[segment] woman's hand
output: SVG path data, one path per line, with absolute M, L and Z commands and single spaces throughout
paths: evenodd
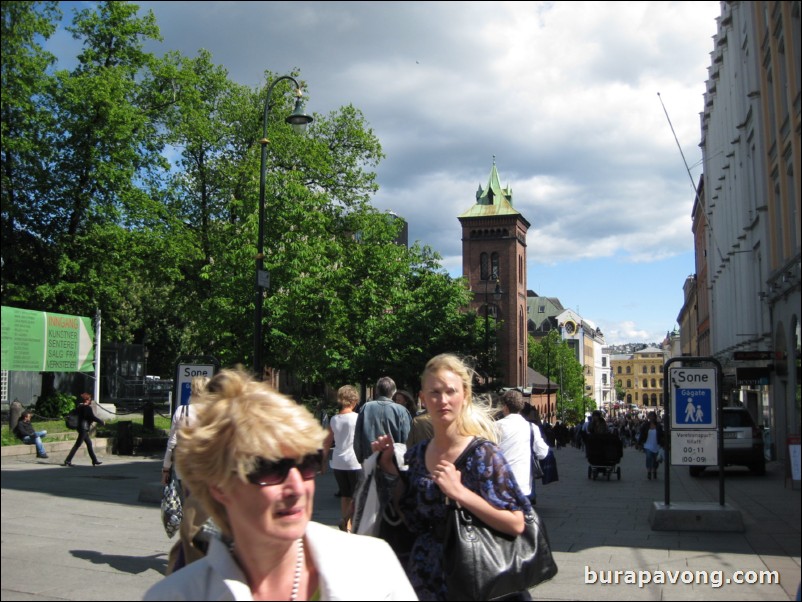
M 170 477 L 170 470 L 164 469 L 162 471 L 161 479 L 161 483 L 164 487 L 165 486 L 169 483 Z
M 455 501 L 459 502 L 462 494 L 466 489 L 461 482 L 461 473 L 452 462 L 442 461 L 437 464 L 432 473 L 432 479 L 445 495 Z
M 371 443 L 371 450 L 379 453 L 378 466 L 385 472 L 394 475 L 398 475 L 397 467 L 393 461 L 394 453 L 394 442 L 391 435 L 380 435 L 376 440 Z

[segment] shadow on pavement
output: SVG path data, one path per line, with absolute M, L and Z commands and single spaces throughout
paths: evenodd
M 140 574 L 152 569 L 164 575 L 167 564 L 167 555 L 163 553 L 142 557 L 127 556 L 123 555 L 105 554 L 90 550 L 71 550 L 70 552 L 74 557 L 89 561 L 98 565 L 107 565 L 117 571 L 133 574 Z

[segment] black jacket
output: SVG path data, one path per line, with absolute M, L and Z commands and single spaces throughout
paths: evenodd
M 105 424 L 104 421 L 95 416 L 91 404 L 80 404 L 77 409 L 79 420 L 78 431 L 88 431 L 94 421 L 101 425 Z
M 14 430 L 15 435 L 22 441 L 26 436 L 35 437 L 36 432 L 32 424 L 28 422 L 20 420 Z
M 641 426 L 640 431 L 638 439 L 638 443 L 642 446 L 646 441 L 648 436 L 649 428 L 649 423 L 648 421 Z M 662 448 L 664 445 L 664 441 L 663 426 L 658 422 L 656 425 L 658 446 L 659 444 Z

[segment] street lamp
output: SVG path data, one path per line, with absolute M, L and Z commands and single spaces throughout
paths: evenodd
M 546 385 L 547 389 L 547 413 L 551 416 L 550 394 L 551 390 L 550 383 L 550 354 L 551 342 L 548 335 L 545 338 L 546 345 L 547 363 Z M 559 420 L 559 413 L 558 418 Z
M 260 381 L 263 375 L 262 356 L 263 333 L 262 326 L 263 304 L 263 289 L 269 288 L 269 275 L 264 269 L 265 200 L 267 147 L 269 141 L 267 137 L 268 119 L 271 95 L 275 85 L 284 80 L 291 80 L 296 88 L 296 101 L 294 111 L 285 120 L 297 132 L 302 132 L 307 124 L 312 122 L 313 118 L 303 112 L 302 92 L 300 84 L 292 76 L 284 75 L 274 80 L 268 88 L 264 109 L 263 124 L 263 135 L 259 142 L 261 147 L 258 231 L 258 245 L 256 259 L 255 303 L 254 328 L 254 357 L 253 364 L 254 374 Z
M 490 306 L 489 301 L 489 293 L 488 286 L 490 282 L 489 276 L 485 281 L 485 355 L 487 359 L 489 368 L 490 357 L 489 352 L 489 310 Z M 503 293 L 499 283 L 499 280 L 496 276 L 495 281 L 495 288 L 493 294 L 493 299 L 497 301 L 501 300 Z M 488 372 L 488 379 L 489 377 L 489 370 Z

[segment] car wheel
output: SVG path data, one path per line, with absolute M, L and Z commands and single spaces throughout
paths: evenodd
M 749 468 L 755 475 L 764 475 L 766 471 L 765 468 L 765 460 L 761 458 L 761 460 L 750 465 Z
M 689 469 L 689 473 L 691 477 L 699 477 L 702 473 L 704 471 L 704 467 L 696 466 L 690 466 Z

